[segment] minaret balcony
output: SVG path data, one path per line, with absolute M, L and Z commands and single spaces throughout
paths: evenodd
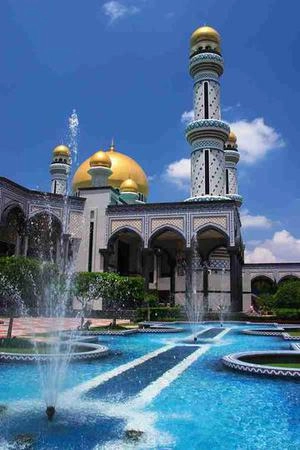
M 215 119 L 203 119 L 197 120 L 192 122 L 187 125 L 186 130 L 186 137 L 187 141 L 191 144 L 196 140 L 207 138 L 214 138 L 219 139 L 225 143 L 227 139 L 230 132 L 230 128 L 228 124 L 223 121 Z
M 215 71 L 220 76 L 222 75 L 224 68 L 224 64 L 222 56 L 215 53 L 202 53 L 195 55 L 190 58 L 190 63 L 189 68 L 191 77 L 194 77 L 197 72 L 202 71 Z
M 225 161 L 231 162 L 236 164 L 237 163 L 238 163 L 240 159 L 240 155 L 238 151 L 236 150 L 229 150 L 225 149 Z

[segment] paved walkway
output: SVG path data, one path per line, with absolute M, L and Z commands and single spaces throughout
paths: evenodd
M 76 329 L 80 324 L 80 318 L 63 318 L 65 319 L 50 318 L 38 317 L 40 318 L 33 317 L 35 318 L 26 317 L 28 318 L 15 318 L 13 324 L 13 329 L 12 336 L 29 336 L 34 334 L 51 332 L 49 331 L 72 330 Z M 9 319 L 7 318 L 0 317 L 0 337 L 6 337 L 9 321 Z M 92 321 L 92 326 L 106 326 L 111 323 L 112 319 L 104 319 L 88 318 Z M 128 320 L 120 320 L 116 323 L 128 323 Z

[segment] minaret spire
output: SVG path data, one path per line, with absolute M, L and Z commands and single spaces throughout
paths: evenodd
M 51 193 L 65 195 L 67 194 L 67 182 L 71 167 L 71 153 L 70 148 L 62 144 L 54 148 L 53 153 L 52 161 L 50 165 L 51 183 Z
M 239 161 L 240 157 L 238 150 L 237 142 L 237 138 L 233 131 L 231 130 L 227 140 L 224 147 L 225 153 L 225 166 L 226 194 L 229 198 L 236 201 L 240 206 L 242 202 L 242 197 L 239 195 L 238 190 L 237 165 Z
M 113 139 L 112 137 L 111 141 L 111 145 L 109 149 L 109 151 L 115 151 L 114 137 Z
M 228 125 L 221 120 L 220 95 L 220 83 L 219 79 L 223 72 L 223 60 L 220 47 L 221 39 L 219 33 L 209 26 L 204 26 L 197 29 L 191 36 L 190 63 L 190 73 L 194 81 L 194 120 L 186 127 L 186 137 L 191 146 L 191 198 L 187 199 L 193 201 L 226 200 L 225 191 L 225 163 L 224 146 L 230 130 Z

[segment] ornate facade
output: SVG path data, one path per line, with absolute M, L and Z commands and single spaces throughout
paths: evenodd
M 209 312 L 221 307 L 233 311 L 249 310 L 253 291 L 253 280 L 266 276 L 279 282 L 281 272 L 287 276 L 299 276 L 300 265 L 268 265 L 244 265 L 244 251 L 239 210 L 243 198 L 238 193 L 237 166 L 239 155 L 236 135 L 221 118 L 221 95 L 220 78 L 223 72 L 220 35 L 211 27 L 201 27 L 192 34 L 190 49 L 189 69 L 194 85 L 194 120 L 186 126 L 186 136 L 191 151 L 191 195 L 186 201 L 169 203 L 147 203 L 149 187 L 146 175 L 138 163 L 128 156 L 117 151 L 113 143 L 107 151 L 99 150 L 80 165 L 73 178 L 73 196 L 68 196 L 68 181 L 72 166 L 71 150 L 62 144 L 55 148 L 50 166 L 51 192 L 47 194 L 30 190 L 0 177 L 0 254 L 12 254 L 38 257 L 42 249 L 48 249 L 47 257 L 59 261 L 62 252 L 75 255 L 77 271 L 114 271 L 124 275 L 143 275 L 147 288 L 158 291 L 161 300 L 173 304 L 182 304 L 192 290 Z

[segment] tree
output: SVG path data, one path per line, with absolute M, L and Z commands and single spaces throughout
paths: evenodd
M 9 282 L 7 278 L 2 274 L 0 274 L 0 297 L 6 305 L 6 310 L 9 315 L 9 324 L 7 334 L 7 339 L 10 339 L 12 336 L 13 324 L 14 316 L 21 313 L 25 309 L 21 297 L 20 293 L 17 288 L 13 287 Z
M 99 275 L 95 273 L 90 273 L 88 277 L 85 273 L 78 273 L 75 278 L 74 287 L 74 294 L 78 302 L 80 303 L 82 315 L 81 316 L 81 327 L 82 327 L 84 320 L 88 313 L 88 312 L 92 310 L 94 301 L 100 297 L 102 293 L 101 290 L 101 281 Z
M 287 281 L 279 286 L 277 291 L 274 297 L 274 303 L 276 308 L 293 308 L 300 309 L 300 280 L 290 280 L 292 281 Z

